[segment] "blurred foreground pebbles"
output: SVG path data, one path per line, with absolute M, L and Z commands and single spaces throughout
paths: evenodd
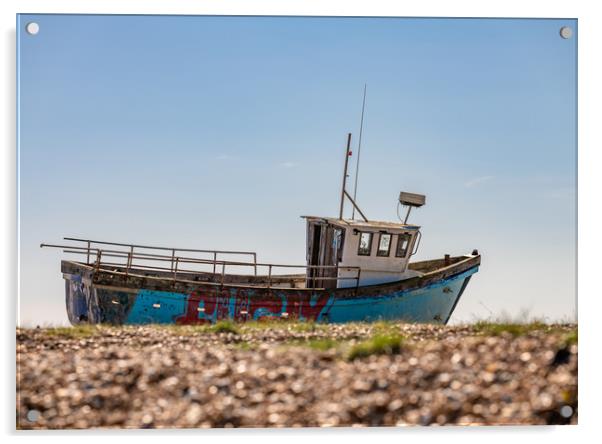
M 577 326 L 532 324 L 525 326 L 490 324 L 454 327 L 386 323 L 334 325 L 272 323 L 247 325 L 223 324 L 210 327 L 103 327 L 87 326 L 68 329 L 17 329 L 17 429 L 110 427 L 114 428 L 225 427 L 384 426 L 466 424 L 577 424 Z

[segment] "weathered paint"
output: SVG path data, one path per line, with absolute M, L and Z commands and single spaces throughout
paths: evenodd
M 200 288 L 189 293 L 162 291 L 143 289 L 122 290 L 103 286 L 99 287 L 78 275 L 66 274 L 67 307 L 70 321 L 75 324 L 82 322 L 129 324 L 161 323 L 166 324 L 194 324 L 213 323 L 222 319 L 233 319 L 239 321 L 267 319 L 288 319 L 311 320 L 321 322 L 336 322 L 391 320 L 404 320 L 410 322 L 422 322 L 443 323 L 447 322 L 471 275 L 478 271 L 478 265 L 462 272 L 437 281 L 423 287 L 387 293 L 364 294 L 360 297 L 352 298 L 339 297 L 336 290 L 302 291 L 263 288 L 257 289 L 230 287 Z

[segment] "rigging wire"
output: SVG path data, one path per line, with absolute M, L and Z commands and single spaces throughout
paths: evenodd
M 397 203 L 397 208 L 396 210 L 398 219 L 402 222 L 403 222 L 403 220 L 399 213 L 399 211 L 401 203 L 399 200 Z

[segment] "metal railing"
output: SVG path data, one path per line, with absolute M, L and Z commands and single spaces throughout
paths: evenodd
M 140 271 L 159 272 L 168 273 L 170 277 L 159 277 L 177 282 L 198 282 L 182 277 L 187 274 L 212 274 L 214 279 L 219 275 L 218 285 L 223 286 L 229 285 L 225 280 L 227 267 L 240 267 L 244 269 L 252 269 L 256 284 L 266 285 L 270 289 L 274 284 L 290 282 L 292 277 L 285 275 L 273 275 L 273 269 L 304 269 L 307 276 L 309 270 L 335 270 L 336 277 L 316 276 L 315 279 L 324 281 L 355 280 L 356 289 L 359 285 L 361 271 L 360 267 L 340 267 L 336 265 L 328 266 L 300 265 L 265 263 L 257 263 L 255 252 L 172 248 L 108 242 L 74 238 L 63 238 L 66 240 L 84 243 L 84 245 L 71 245 L 41 244 L 40 247 L 55 248 L 63 249 L 63 253 L 84 255 L 86 259 L 85 264 L 93 267 L 95 272 L 100 271 L 134 277 L 148 277 L 135 272 Z M 220 260 L 217 255 L 252 255 L 253 262 Z M 212 258 L 198 258 L 176 254 L 182 252 L 211 254 Z M 338 270 L 356 271 L 356 276 L 338 276 Z M 267 275 L 258 277 L 257 268 L 266 268 Z M 159 254 L 148 250 L 168 251 L 172 254 Z M 202 271 L 199 266 L 207 266 L 213 271 Z M 191 266 L 196 265 L 198 269 L 184 268 L 187 264 Z M 111 246 L 117 248 L 100 248 L 101 245 Z M 160 266 L 168 262 L 170 266 Z M 217 282 L 206 282 L 211 285 Z M 116 267 L 124 271 L 112 269 Z
M 119 243 L 77 238 L 65 237 L 64 240 L 86 243 L 88 249 L 91 250 L 93 245 L 108 245 L 112 246 L 125 247 L 129 249 L 130 253 L 134 253 L 136 249 L 151 250 L 170 251 L 172 259 L 176 259 L 176 252 L 211 254 L 213 255 L 213 262 L 216 262 L 218 254 L 235 255 L 247 255 L 252 256 L 254 265 L 257 263 L 257 256 L 255 252 L 242 251 L 222 250 L 193 249 L 185 248 L 174 248 L 170 247 L 154 246 L 131 244 Z M 86 264 L 90 264 L 90 257 L 88 255 Z M 257 269 L 255 266 L 254 270 L 255 276 L 257 273 Z M 215 268 L 212 272 L 215 273 Z
M 418 231 L 416 236 L 417 238 L 417 239 L 414 243 L 413 250 L 410 255 L 410 257 L 415 255 L 417 252 L 421 241 L 422 235 L 421 231 Z M 409 208 L 411 208 L 410 206 Z

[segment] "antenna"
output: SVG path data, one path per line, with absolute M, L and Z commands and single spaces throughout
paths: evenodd
M 355 202 L 356 198 L 357 188 L 360 156 L 361 150 L 361 146 L 363 127 L 364 114 L 366 97 L 366 92 L 367 84 L 365 84 L 364 87 L 363 99 L 361 116 L 361 120 L 359 136 L 358 143 L 358 151 L 356 164 L 355 175 L 355 181 L 354 186 L 353 199 Z M 352 220 L 355 216 L 355 205 L 352 210 Z
M 346 190 L 346 184 L 348 165 L 349 158 L 351 155 L 350 144 L 351 146 L 351 133 L 348 133 L 345 160 L 343 176 L 343 180 L 341 194 L 340 208 L 339 215 L 339 219 L 343 220 L 344 202 L 346 197 L 348 198 L 353 206 L 353 208 L 357 210 L 366 223 L 368 220 L 349 193 Z

